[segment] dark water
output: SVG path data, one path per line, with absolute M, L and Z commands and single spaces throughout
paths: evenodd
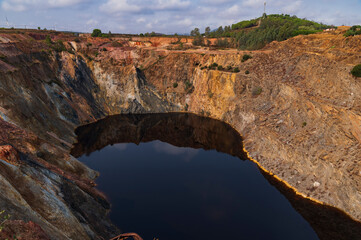
M 98 188 L 106 194 L 112 205 L 110 216 L 113 222 L 124 232 L 136 232 L 146 240 L 156 238 L 161 240 L 222 239 L 319 239 L 317 235 L 324 239 L 350 239 L 338 237 L 345 234 L 333 234 L 330 228 L 339 224 L 329 220 L 329 216 L 335 217 L 340 212 L 322 208 L 306 201 L 297 199 L 287 190 L 281 190 L 285 195 L 281 194 L 276 183 L 266 179 L 254 163 L 241 160 L 246 158 L 242 150 L 242 138 L 231 128 L 221 122 L 192 115 L 176 114 L 172 115 L 132 115 L 112 117 L 77 130 L 79 142 L 73 149 L 73 155 L 93 169 L 100 171 L 100 176 L 97 180 Z M 299 212 L 309 220 L 307 222 Z M 316 234 L 310 223 L 317 230 Z M 341 217 L 340 222 L 346 222 Z M 291 205 L 291 201 L 298 211 Z
M 89 157 L 84 156 L 79 159 L 92 168 L 98 170 L 101 174 L 97 181 L 99 189 L 106 193 L 112 205 L 111 220 L 125 232 L 136 232 L 146 239 L 152 239 L 156 237 L 160 239 L 223 239 L 227 238 L 248 239 L 317 239 L 316 235 L 311 227 L 292 207 L 285 197 L 267 182 L 254 164 L 248 161 L 241 161 L 237 158 L 214 150 L 206 151 L 202 149 L 181 148 L 158 141 L 147 143 L 142 143 L 138 146 L 134 144 L 118 144 L 104 148 L 100 151 L 92 153 Z

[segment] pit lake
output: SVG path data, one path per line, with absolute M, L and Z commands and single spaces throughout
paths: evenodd
M 147 115 L 120 115 L 77 129 L 78 142 L 72 151 L 79 160 L 100 173 L 96 181 L 98 189 L 106 195 L 111 205 L 110 219 L 123 232 L 136 232 L 145 240 L 152 239 L 167 240 L 218 239 L 319 239 L 312 227 L 292 206 L 286 197 L 264 177 L 255 163 L 247 160 L 243 149 L 241 137 L 229 126 L 219 121 L 186 114 L 174 114 L 169 115 L 151 114 Z

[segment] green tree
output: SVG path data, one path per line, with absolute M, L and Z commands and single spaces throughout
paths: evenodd
M 199 28 L 195 28 L 195 29 L 191 31 L 190 35 L 193 36 L 199 36 L 200 35 L 200 31 Z
M 222 26 L 221 26 L 217 29 L 216 34 L 217 32 L 217 36 L 221 36 L 222 35 L 224 31 Z
M 99 29 L 94 29 L 91 35 L 93 37 L 100 37 L 102 34 L 101 30 Z
M 205 36 L 207 37 L 211 36 L 210 35 L 211 30 L 209 26 L 208 25 L 205 29 Z

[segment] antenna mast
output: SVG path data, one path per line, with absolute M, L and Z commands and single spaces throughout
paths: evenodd
M 264 3 L 264 14 L 266 14 L 266 0 Z

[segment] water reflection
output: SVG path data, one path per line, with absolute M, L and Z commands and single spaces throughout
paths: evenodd
M 88 155 L 113 143 L 117 151 L 123 152 L 132 150 L 132 143 L 139 144 L 143 142 L 152 142 L 152 149 L 158 152 L 173 155 L 183 155 L 184 159 L 188 162 L 197 154 L 200 148 L 207 149 L 212 149 L 245 159 L 246 155 L 242 150 L 242 140 L 238 133 L 229 126 L 219 121 L 188 114 L 149 114 L 145 115 L 122 115 L 110 117 L 95 123 L 81 127 L 76 130 L 79 142 L 73 148 L 72 153 L 74 156 L 79 157 L 84 154 Z M 293 191 L 285 187 L 282 183 L 275 181 L 275 179 L 263 173 L 267 180 L 286 196 L 293 206 L 311 225 L 320 239 L 358 239 L 361 235 L 360 223 L 353 221 L 343 213 L 334 208 L 320 205 L 299 197 L 295 195 Z M 205 211 L 210 219 L 224 219 L 226 212 L 219 207 L 208 206 Z M 158 140 L 164 142 L 172 144 L 171 145 L 158 142 L 151 141 Z M 225 196 L 232 194 L 228 192 L 220 195 Z M 226 189 L 220 188 L 217 194 Z M 206 188 L 206 186 L 200 186 L 199 189 Z M 251 181 L 251 176 L 248 176 L 248 180 Z M 124 206 L 128 202 L 124 200 Z M 205 195 L 210 194 L 204 191 Z
M 183 160 L 187 161 L 187 162 L 192 160 L 197 154 L 199 151 L 198 149 L 186 148 L 177 147 L 172 145 L 163 143 L 156 141 L 153 145 L 154 148 L 156 152 L 169 154 L 170 155 L 184 155 Z

